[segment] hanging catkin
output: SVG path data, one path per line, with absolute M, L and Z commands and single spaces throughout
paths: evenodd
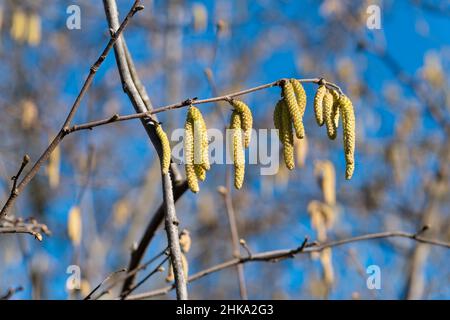
M 289 115 L 289 110 L 284 101 L 281 101 L 281 128 L 280 132 L 281 136 L 280 135 L 283 146 L 283 153 L 286 166 L 289 170 L 295 169 L 295 163 L 294 146 L 292 126 L 291 119 Z
M 231 122 L 230 127 L 233 131 L 233 150 L 234 172 L 234 184 L 237 189 L 241 189 L 244 180 L 245 170 L 245 157 L 242 145 L 241 117 L 237 112 L 233 111 L 231 118 Z
M 304 136 L 304 129 L 300 110 L 300 106 L 298 104 L 295 92 L 292 83 L 288 81 L 284 81 L 282 87 L 284 100 L 287 106 L 292 123 L 293 123 L 297 138 L 302 139 Z
M 341 113 L 343 128 L 343 134 L 344 148 L 346 164 L 346 179 L 351 179 L 354 171 L 354 160 L 355 138 L 355 118 L 353 106 L 349 98 L 345 95 L 341 95 L 339 101 L 339 106 Z
M 167 136 L 160 124 L 155 124 L 156 133 L 161 142 L 162 150 L 162 159 L 161 163 L 162 169 L 163 174 L 167 174 L 169 171 L 170 164 L 171 160 L 171 150 L 169 141 Z
M 232 98 L 231 103 L 235 111 L 240 115 L 241 119 L 241 129 L 243 130 L 244 134 L 244 144 L 246 148 L 248 148 L 250 144 L 251 138 L 251 133 L 253 125 L 253 119 L 251 111 L 249 107 L 243 102 L 238 100 L 233 99 Z
M 194 138 L 193 125 L 192 121 L 188 115 L 185 125 L 184 148 L 186 177 L 190 190 L 196 194 L 199 190 L 198 181 L 194 167 Z
M 208 140 L 206 124 L 202 115 L 199 109 L 194 106 L 191 106 L 188 111 L 188 119 L 190 119 L 193 125 L 194 135 L 194 163 L 201 166 L 205 170 L 209 170 L 210 166 L 208 148 L 209 143 Z
M 339 106 L 339 100 L 340 96 L 338 92 L 335 90 L 330 90 L 331 94 L 332 92 L 333 99 L 332 116 L 336 129 L 339 127 L 339 119 L 340 115 Z
M 306 109 L 307 98 L 306 93 L 301 82 L 296 79 L 291 79 L 290 81 L 294 89 L 295 94 L 297 99 L 297 103 L 299 108 L 300 117 L 302 120 Z M 302 121 L 302 125 L 303 127 L 303 123 Z
M 333 95 L 327 90 L 323 99 L 323 113 L 324 121 L 326 125 L 327 133 L 328 137 L 333 140 L 336 138 L 337 130 L 334 120 L 333 115 Z
M 319 85 L 314 98 L 314 110 L 316 121 L 319 126 L 321 126 L 324 124 L 323 113 L 323 99 L 325 95 L 326 91 L 326 86 L 324 85 Z

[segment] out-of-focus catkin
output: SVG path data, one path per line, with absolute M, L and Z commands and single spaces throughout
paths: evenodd
M 184 274 L 186 280 L 188 277 L 188 271 L 189 267 L 188 265 L 188 261 L 186 257 L 182 252 L 181 254 L 181 258 L 183 274 Z M 175 279 L 173 266 L 171 261 L 169 259 L 168 273 L 165 279 L 166 282 L 173 282 Z
M 28 44 L 32 46 L 36 46 L 40 43 L 41 39 L 41 19 L 39 15 L 35 13 L 34 13 L 29 16 L 28 23 Z
M 284 101 L 282 101 L 281 114 L 281 139 L 283 146 L 283 151 L 284 159 L 286 166 L 289 170 L 293 170 L 295 167 L 294 141 L 291 119 L 289 115 L 289 110 Z
M 328 137 L 333 140 L 335 139 L 337 134 L 337 130 L 333 116 L 333 97 L 332 93 L 327 90 L 327 91 L 324 96 L 323 101 L 323 113 L 324 121 L 326 125 L 327 133 Z
M 162 158 L 161 165 L 163 174 L 168 174 L 171 160 L 171 150 L 169 140 L 161 125 L 159 124 L 155 124 L 155 127 L 156 133 L 161 142 L 162 150 Z
M 231 118 L 231 122 L 230 127 L 233 131 L 233 150 L 234 172 L 234 184 L 237 189 L 241 189 L 244 180 L 245 170 L 245 157 L 242 145 L 241 117 L 238 112 L 233 111 Z
M 335 181 L 335 170 L 333 165 L 330 161 L 327 160 L 323 161 L 315 161 L 314 173 L 317 178 L 320 187 L 322 191 L 325 203 L 331 206 L 334 206 L 336 202 Z
M 194 167 L 194 139 L 193 124 L 190 118 L 188 117 L 185 123 L 184 149 L 186 178 L 190 189 L 192 192 L 197 193 L 199 190 L 198 179 Z
M 80 245 L 82 237 L 82 224 L 81 211 L 79 207 L 77 206 L 73 206 L 70 210 L 69 212 L 67 224 L 67 230 L 69 238 L 73 244 L 73 245 L 78 246 Z
M 326 93 L 326 86 L 324 85 L 319 85 L 314 98 L 314 110 L 316 121 L 319 126 L 321 126 L 324 124 L 323 111 L 323 99 Z
M 244 134 L 244 144 L 246 148 L 248 148 L 250 144 L 251 139 L 251 135 L 253 124 L 253 117 L 250 108 L 243 102 L 242 101 L 233 99 L 231 102 L 232 106 L 233 106 L 235 111 L 240 115 L 241 119 L 241 129 L 243 130 Z
M 179 239 L 180 246 L 183 253 L 186 253 L 190 251 L 191 246 L 192 242 L 189 231 L 185 229 L 181 233 Z
M 339 108 L 340 108 L 343 127 L 343 135 L 344 147 L 346 166 L 346 179 L 351 179 L 354 171 L 354 160 L 355 138 L 355 118 L 354 111 L 352 103 L 348 97 L 344 95 L 341 95 L 339 101 Z
M 302 139 L 304 136 L 304 128 L 301 115 L 300 108 L 298 104 L 296 95 L 292 83 L 289 81 L 284 81 L 282 87 L 284 100 L 287 106 L 292 123 L 293 123 L 297 138 Z

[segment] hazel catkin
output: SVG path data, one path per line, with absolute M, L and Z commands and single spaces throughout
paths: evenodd
M 354 160 L 355 138 L 355 120 L 354 109 L 352 103 L 348 97 L 342 94 L 339 99 L 339 109 L 340 109 L 343 127 L 343 135 L 344 147 L 346 166 L 346 179 L 351 179 L 354 171 Z
M 162 150 L 162 158 L 161 165 L 163 174 L 167 174 L 169 171 L 170 164 L 171 160 L 171 150 L 169 141 L 167 136 L 160 124 L 156 124 L 155 127 L 156 133 L 161 142 Z
M 198 181 L 194 166 L 194 140 L 193 125 L 192 120 L 188 117 L 185 123 L 184 149 L 185 159 L 185 165 L 186 177 L 189 187 L 192 192 L 197 193 L 199 189 Z
M 246 148 L 248 148 L 250 144 L 251 138 L 251 133 L 253 125 L 253 119 L 252 114 L 250 109 L 244 102 L 237 100 L 233 99 L 234 100 L 231 100 L 232 107 L 233 106 L 235 111 L 240 115 L 241 119 L 241 129 L 243 130 L 244 134 L 244 144 Z
M 291 79 L 290 81 L 293 87 L 296 96 L 298 107 L 299 107 L 300 117 L 303 118 L 306 108 L 307 98 L 306 93 L 301 82 L 296 79 Z
M 244 180 L 245 170 L 245 157 L 244 152 L 242 146 L 241 118 L 239 114 L 234 110 L 231 117 L 231 123 L 229 128 L 233 130 L 232 136 L 233 134 L 233 151 L 234 173 L 234 184 L 237 189 L 241 189 Z
M 339 119 L 340 115 L 339 106 L 339 100 L 340 96 L 338 92 L 335 90 L 330 90 L 331 93 L 333 97 L 332 116 L 336 129 L 339 127 Z
M 289 110 L 284 101 L 282 101 L 281 110 L 281 126 L 280 135 L 283 146 L 283 151 L 284 159 L 286 166 L 289 170 L 293 170 L 295 167 L 294 143 L 291 119 L 289 116 Z
M 323 114 L 325 125 L 326 123 L 327 134 L 330 139 L 333 140 L 336 138 L 337 132 L 337 128 L 336 128 L 333 116 L 333 95 L 327 89 L 327 91 L 324 96 L 323 101 Z
M 206 124 L 202 115 L 199 109 L 194 106 L 191 106 L 188 111 L 188 119 L 190 119 L 193 125 L 194 135 L 194 163 L 200 165 L 206 170 L 210 169 L 209 155 L 208 148 L 209 144 L 207 132 Z
M 289 112 L 290 117 L 294 126 L 297 138 L 302 139 L 304 136 L 304 128 L 301 115 L 300 108 L 298 104 L 296 95 L 292 83 L 288 81 L 284 81 L 282 87 L 283 92 L 283 96 Z
M 321 126 L 324 124 L 323 111 L 323 99 L 325 95 L 326 91 L 326 86 L 324 85 L 319 85 L 314 98 L 314 110 L 316 121 L 319 126 Z

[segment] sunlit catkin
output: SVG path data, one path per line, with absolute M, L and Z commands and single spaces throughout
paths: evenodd
M 162 150 L 162 157 L 161 166 L 163 174 L 167 174 L 169 171 L 170 164 L 171 160 L 171 150 L 169 141 L 167 136 L 160 124 L 155 124 L 156 133 L 161 142 Z
M 194 167 L 194 141 L 193 124 L 190 118 L 188 117 L 185 123 L 184 147 L 186 177 L 190 190 L 196 194 L 199 190 L 198 179 Z
M 241 117 L 235 110 L 232 114 L 230 127 L 233 131 L 232 136 L 233 134 L 233 150 L 234 172 L 234 184 L 237 189 L 241 189 L 244 180 L 245 170 L 245 157 L 242 145 Z
M 333 97 L 333 98 L 332 117 L 335 125 L 336 130 L 339 126 L 339 119 L 340 115 L 339 106 L 339 100 L 340 96 L 338 92 L 335 90 L 330 90 L 331 93 Z
M 324 124 L 323 111 L 323 100 L 326 93 L 326 86 L 324 85 L 319 85 L 314 98 L 314 110 L 316 121 L 319 126 L 321 126 Z
M 288 81 L 284 81 L 282 87 L 284 100 L 287 106 L 292 123 L 293 123 L 297 138 L 302 139 L 304 136 L 304 128 L 301 115 L 300 108 L 298 104 L 295 92 L 292 83 Z
M 210 170 L 209 153 L 208 149 L 209 145 L 206 124 L 202 115 L 199 109 L 194 106 L 191 106 L 188 111 L 188 120 L 192 120 L 191 121 L 193 125 L 194 149 L 194 163 L 201 166 L 206 170 Z
M 333 116 L 333 96 L 331 92 L 327 91 L 323 99 L 323 113 L 324 121 L 326 125 L 327 133 L 328 137 L 333 140 L 336 138 L 337 132 L 337 128 L 336 128 Z
M 252 127 L 253 127 L 253 119 L 252 114 L 250 109 L 244 102 L 237 100 L 233 99 L 231 102 L 232 106 L 233 106 L 235 111 L 240 115 L 241 119 L 241 129 L 243 130 L 244 134 L 244 144 L 246 148 L 248 148 L 250 144 Z
M 348 97 L 344 95 L 341 95 L 339 101 L 339 108 L 340 108 L 343 126 L 343 135 L 344 147 L 346 166 L 346 179 L 351 179 L 354 171 L 354 160 L 355 138 L 355 118 L 354 111 L 352 103 Z
M 297 99 L 297 103 L 299 107 L 300 117 L 303 118 L 306 108 L 307 98 L 306 93 L 301 82 L 296 79 L 291 79 L 290 81 L 294 89 L 295 94 Z
M 283 146 L 283 151 L 284 159 L 287 169 L 291 170 L 295 168 L 295 164 L 294 145 L 292 127 L 291 119 L 289 115 L 289 111 L 287 106 L 285 102 L 282 102 L 281 113 L 281 126 L 280 135 Z

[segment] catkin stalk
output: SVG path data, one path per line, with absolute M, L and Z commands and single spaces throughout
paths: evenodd
M 293 123 L 297 138 L 302 139 L 304 136 L 304 128 L 301 115 L 300 108 L 298 104 L 294 88 L 291 82 L 285 81 L 282 86 L 283 92 L 283 96 L 287 106 L 292 123 Z

